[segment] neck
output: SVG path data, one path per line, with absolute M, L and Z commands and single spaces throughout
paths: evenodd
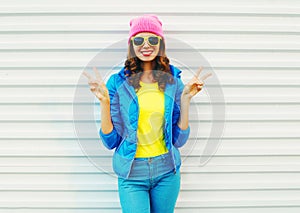
M 143 82 L 148 83 L 153 83 L 154 81 L 152 73 L 152 63 L 150 62 L 145 62 L 143 65 L 143 72 L 140 80 Z
M 144 62 L 143 65 L 143 71 L 146 72 L 152 71 L 152 62 L 150 61 L 146 61 L 148 62 Z

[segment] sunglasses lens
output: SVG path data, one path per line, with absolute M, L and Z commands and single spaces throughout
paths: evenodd
M 142 37 L 135 37 L 133 40 L 134 44 L 137 46 L 139 46 L 143 44 L 144 40 L 144 38 Z
M 159 38 L 157 37 L 152 36 L 148 38 L 148 40 L 151 46 L 152 45 L 157 45 L 159 41 Z

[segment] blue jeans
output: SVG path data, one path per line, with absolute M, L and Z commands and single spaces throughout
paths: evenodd
M 180 172 L 178 171 L 175 173 L 172 171 L 163 175 L 143 180 L 124 179 L 119 177 L 118 179 L 119 195 L 123 213 L 173 213 L 178 195 L 180 190 Z

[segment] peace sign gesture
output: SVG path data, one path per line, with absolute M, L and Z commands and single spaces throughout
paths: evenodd
M 83 75 L 84 75 L 89 79 L 88 83 L 90 87 L 90 89 L 101 102 L 106 102 L 106 103 L 110 101 L 109 96 L 108 90 L 99 72 L 96 68 L 97 67 L 93 67 L 93 71 L 95 72 L 96 79 L 95 79 L 90 75 L 86 72 L 84 70 Z
M 204 80 L 205 80 L 213 74 L 211 73 L 209 73 L 199 78 L 199 76 L 201 72 L 203 69 L 203 67 L 200 67 L 197 72 L 191 80 L 185 86 L 183 90 L 182 97 L 190 99 L 194 96 L 199 92 L 201 91 L 204 85 Z

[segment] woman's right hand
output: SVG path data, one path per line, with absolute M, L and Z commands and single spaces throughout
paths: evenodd
M 90 87 L 90 89 L 99 100 L 102 103 L 108 103 L 110 102 L 109 93 L 107 88 L 99 72 L 96 68 L 97 67 L 93 67 L 93 69 L 95 73 L 96 79 L 95 79 L 85 71 L 83 73 L 88 79 L 89 80 L 88 83 Z

